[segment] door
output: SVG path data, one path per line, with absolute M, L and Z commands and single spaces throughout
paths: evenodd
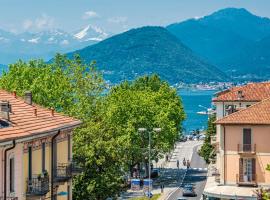
M 243 129 L 243 151 L 251 151 L 251 129 Z
M 244 182 L 251 182 L 253 180 L 252 173 L 253 172 L 252 167 L 252 159 L 248 158 L 244 158 L 243 167 L 244 167 L 243 170 L 243 178 Z

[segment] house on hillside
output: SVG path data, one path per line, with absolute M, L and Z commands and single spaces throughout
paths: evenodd
M 72 176 L 76 174 L 80 169 L 72 162 L 72 131 L 82 123 L 78 120 L 74 119 L 55 112 L 54 110 L 40 107 L 32 102 L 32 96 L 31 92 L 26 92 L 24 98 L 17 97 L 15 93 L 9 93 L 0 89 L 0 160 L 2 161 L 0 164 L 0 199 L 7 200 L 49 199 L 60 200 L 72 200 Z
M 210 198 L 227 199 L 257 199 L 255 190 L 260 186 L 265 187 L 270 186 L 270 173 L 265 169 L 270 162 L 270 146 L 267 144 L 270 139 L 270 82 L 263 83 L 253 83 L 239 87 L 235 87 L 220 93 L 212 100 L 216 106 L 217 124 L 217 135 L 213 136 L 211 142 L 215 147 L 216 158 L 215 163 L 211 168 L 210 172 L 204 192 L 204 195 Z

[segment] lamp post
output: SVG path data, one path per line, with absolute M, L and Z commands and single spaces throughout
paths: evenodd
M 149 176 L 148 195 L 149 199 L 151 198 L 150 193 L 151 173 L 151 131 L 148 131 L 149 136 L 148 134 L 149 141 L 147 142 L 149 142 L 148 145 L 148 170 Z M 147 132 L 147 129 L 145 128 L 139 128 L 138 131 L 142 133 Z M 153 128 L 153 132 L 157 132 L 157 133 L 161 131 L 161 128 Z

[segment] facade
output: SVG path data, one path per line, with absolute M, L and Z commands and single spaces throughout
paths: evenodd
M 78 172 L 78 169 L 72 161 L 72 130 L 80 125 L 80 121 L 55 112 L 50 109 L 46 109 L 32 103 L 32 95 L 30 92 L 26 93 L 24 99 L 17 97 L 15 92 L 12 94 L 5 91 L 0 91 L 0 160 L 2 161 L 0 164 L 0 199 L 7 200 L 47 199 L 68 200 L 72 200 L 72 176 Z
M 239 87 L 231 88 L 231 89 L 217 94 L 213 101 L 216 106 L 216 111 L 217 119 L 216 123 L 217 127 L 217 135 L 213 137 L 211 142 L 215 147 L 216 158 L 215 163 L 210 171 L 206 186 L 204 193 L 208 198 L 229 199 L 256 199 L 255 191 L 259 186 L 266 187 L 270 186 L 270 172 L 266 171 L 267 164 L 270 164 L 270 147 L 267 143 L 270 138 L 269 131 L 270 133 L 270 83 L 254 83 Z

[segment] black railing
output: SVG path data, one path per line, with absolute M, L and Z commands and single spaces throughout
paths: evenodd
M 256 153 L 256 144 L 238 144 L 238 153 Z
M 27 180 L 27 191 L 26 193 L 27 195 L 40 196 L 46 195 L 49 191 L 49 178 L 47 174 L 45 177 L 41 177 L 41 175 L 34 175 L 33 178 Z
M 70 163 L 71 167 L 72 175 L 76 175 L 82 173 L 83 172 L 83 168 L 78 165 L 79 164 L 73 161 Z
M 18 200 L 18 197 L 6 197 L 6 200 Z M 4 197 L 0 197 L 0 200 L 4 200 Z
M 68 181 L 71 177 L 72 179 L 72 168 L 70 163 L 60 163 L 55 167 L 54 172 L 54 182 L 63 182 Z

